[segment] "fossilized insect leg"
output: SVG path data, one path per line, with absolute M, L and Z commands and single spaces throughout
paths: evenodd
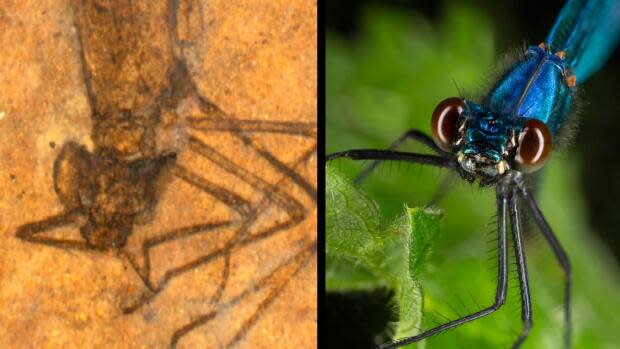
M 304 178 L 298 174 L 268 151 L 258 146 L 250 136 L 251 133 L 287 134 L 311 138 L 316 138 L 316 124 L 303 122 L 270 121 L 240 120 L 226 113 L 216 105 L 198 93 L 183 59 L 179 58 L 171 73 L 170 84 L 175 92 L 174 102 L 168 106 L 168 110 L 176 110 L 179 101 L 183 100 L 191 104 L 195 104 L 203 116 L 186 118 L 189 128 L 198 131 L 230 131 L 231 135 L 253 149 L 264 159 L 279 171 L 289 177 L 312 198 L 316 198 L 316 188 Z
M 205 179 L 184 167 L 178 164 L 172 169 L 172 173 L 177 177 L 196 187 L 235 210 L 242 216 L 248 215 L 251 210 L 251 203 L 240 196 L 229 190 Z
M 287 221 L 252 235 L 242 241 L 230 240 L 224 247 L 177 268 L 167 271 L 163 279 L 167 282 L 174 277 L 178 276 L 188 271 L 205 264 L 219 257 L 224 257 L 226 261 L 230 256 L 231 252 L 234 247 L 243 247 L 259 241 L 263 240 L 297 225 L 300 222 Z M 200 326 L 205 324 L 216 315 L 216 312 L 211 312 L 202 315 L 185 325 L 174 333 L 171 339 L 171 346 L 173 349 L 180 338 Z M 226 286 L 228 280 L 229 266 L 228 261 L 222 273 L 222 279 L 217 291 L 219 299 Z M 244 292 L 244 297 L 252 291 L 257 290 L 255 285 Z M 242 299 L 240 298 L 235 302 L 237 303 Z M 268 305 L 263 306 L 265 309 Z
M 246 235 L 249 227 L 259 215 L 262 208 L 266 207 L 270 201 L 274 201 L 290 215 L 290 221 L 282 225 L 279 229 L 286 229 L 303 221 L 305 214 L 303 206 L 295 199 L 280 189 L 267 183 L 261 179 L 241 168 L 236 167 L 230 160 L 226 159 L 227 163 L 225 169 L 230 170 L 239 178 L 254 186 L 266 194 L 265 200 L 252 209 L 251 204 L 236 194 L 201 177 L 180 165 L 175 165 L 171 172 L 176 176 L 204 191 L 218 200 L 236 210 L 244 219 L 240 228 L 238 228 L 233 239 L 229 241 L 223 249 L 189 262 L 179 267 L 168 270 L 156 284 L 150 280 L 150 257 L 149 250 L 158 245 L 219 228 L 236 224 L 232 221 L 205 224 L 182 228 L 145 241 L 142 246 L 142 254 L 146 265 L 142 269 L 131 256 L 126 255 L 132 266 L 140 276 L 151 292 L 143 295 L 137 302 L 123 309 L 124 313 L 131 313 L 153 300 L 156 295 L 163 290 L 170 280 L 184 273 L 223 255 L 225 264 L 222 272 L 223 276 L 212 302 L 216 303 L 220 298 L 228 279 L 230 250 L 235 243 Z M 218 153 L 220 163 L 225 158 Z M 301 159 L 305 160 L 309 155 L 305 154 Z
M 243 132 L 233 132 L 232 135 L 233 136 L 252 148 L 264 159 L 279 171 L 289 177 L 312 198 L 316 198 L 316 188 L 309 182 L 281 161 L 268 151 L 263 149 L 255 143 L 253 139 L 247 134 Z M 198 106 L 202 113 L 209 116 L 213 120 L 231 123 L 234 123 L 235 118 L 232 116 L 227 114 L 218 107 L 197 93 L 194 88 L 193 92 L 188 92 L 187 97 L 192 97 L 197 99 Z M 307 123 L 305 128 L 308 128 Z
M 65 249 L 89 250 L 89 248 L 85 242 L 67 239 L 48 237 L 37 235 L 43 232 L 59 228 L 74 223 L 79 213 L 75 211 L 70 211 L 60 214 L 51 216 L 39 221 L 37 221 L 25 224 L 17 228 L 16 233 L 17 237 L 25 241 Z
M 197 224 L 180 228 L 148 239 L 143 242 L 141 248 L 141 252 L 144 262 L 144 266 L 141 266 L 137 263 L 132 255 L 127 253 L 123 255 L 127 258 L 134 269 L 151 292 L 160 292 L 161 280 L 158 286 L 153 283 L 150 277 L 151 266 L 150 253 L 150 249 L 162 244 L 168 243 L 180 239 L 184 239 L 194 235 L 229 227 L 234 225 L 236 222 L 223 220 L 215 222 L 201 224 Z
M 265 194 L 270 194 L 273 202 L 288 213 L 289 216 L 303 219 L 305 213 L 305 209 L 299 201 L 287 193 L 280 187 L 272 185 L 249 171 L 237 165 L 229 159 L 220 153 L 214 148 L 206 144 L 191 135 L 189 138 L 189 149 L 199 155 L 213 162 L 226 171 Z M 290 178 L 294 180 L 289 174 L 289 171 L 280 171 Z M 296 174 L 295 171 L 286 166 L 292 172 Z
M 305 218 L 305 209 L 304 214 L 300 215 L 294 212 L 289 212 L 289 219 L 274 226 L 263 230 L 249 236 L 240 233 L 223 248 L 195 261 L 196 263 L 203 264 L 222 254 L 228 259 L 233 248 L 246 246 L 269 237 L 298 225 Z M 229 345 L 233 344 L 243 339 L 245 335 L 258 319 L 261 311 L 269 307 L 286 285 L 304 265 L 296 269 L 292 273 L 281 286 L 275 287 L 263 301 L 259 304 L 257 313 L 245 322 Z M 256 185 L 260 185 L 271 189 L 266 195 L 255 207 L 254 214 L 248 220 L 247 227 L 254 221 L 262 210 L 268 207 L 274 196 L 277 196 L 276 188 L 280 188 L 283 183 L 288 177 L 282 178 L 276 185 L 271 186 L 252 174 L 241 172 L 242 177 L 251 176 L 250 178 L 244 178 Z M 216 316 L 217 311 L 212 311 L 197 318 L 175 331 L 171 339 L 171 347 L 175 348 L 181 338 L 193 330 L 207 323 Z M 300 257 L 303 252 L 284 262 L 269 275 L 246 290 L 232 301 L 219 307 L 220 311 L 224 307 L 232 307 L 253 291 L 264 287 L 278 270 L 287 266 L 292 260 Z M 311 155 L 317 150 L 315 145 L 295 161 L 291 167 L 294 168 L 306 162 Z M 218 300 L 225 288 L 228 277 L 228 268 L 224 267 L 222 283 L 218 289 Z M 309 244 L 309 249 L 314 253 L 316 246 L 316 242 Z M 199 265 L 195 264 L 192 268 Z
M 209 255 L 176 268 L 167 271 L 159 282 L 155 283 L 150 280 L 150 257 L 149 250 L 158 245 L 215 229 L 234 224 L 234 222 L 220 222 L 218 223 L 207 223 L 201 225 L 181 228 L 152 239 L 146 240 L 142 246 L 142 253 L 145 262 L 144 267 L 140 267 L 130 255 L 125 254 L 132 266 L 140 276 L 151 292 L 143 295 L 137 302 L 122 310 L 127 314 L 135 311 L 145 304 L 149 303 L 167 284 L 171 279 L 211 260 Z M 208 194 L 237 211 L 244 220 L 242 226 L 236 231 L 236 236 L 245 235 L 250 225 L 258 214 L 257 208 L 251 208 L 251 204 L 246 200 L 238 195 L 201 177 L 181 165 L 176 164 L 171 170 L 174 175 Z M 223 271 L 222 285 L 218 289 L 214 298 L 213 302 L 218 302 L 227 281 L 229 258 L 229 248 L 224 248 L 225 265 Z M 260 183 L 264 187 L 267 183 L 256 178 L 251 184 Z M 293 210 L 304 210 L 299 203 Z M 281 198 L 277 200 L 287 205 L 289 204 Z M 302 221 L 298 211 L 296 221 Z M 289 196 L 287 200 L 296 200 Z M 233 246 L 231 242 L 226 246 Z
M 261 211 L 269 207 L 273 196 L 277 196 L 274 189 L 272 188 L 258 204 L 254 206 L 250 212 L 245 215 L 246 219 L 241 227 L 237 230 L 235 238 L 228 241 L 226 245 L 221 248 L 178 267 L 166 271 L 161 280 L 155 286 L 149 281 L 152 293 L 146 295 L 135 304 L 125 309 L 125 312 L 132 312 L 138 309 L 143 305 L 149 303 L 160 291 L 164 289 L 170 280 L 188 271 L 210 262 L 220 257 L 224 258 L 224 266 L 221 281 L 214 296 L 212 297 L 211 302 L 217 305 L 227 285 L 230 267 L 230 256 L 233 248 L 246 246 L 257 242 L 296 226 L 304 219 L 304 215 L 296 213 L 291 215 L 288 220 L 279 223 L 274 226 L 248 236 L 246 232 L 249 227 L 259 215 Z M 193 234 L 198 234 L 236 224 L 232 221 L 224 221 L 217 223 L 210 223 L 182 228 L 163 234 L 144 243 L 142 252 L 145 257 L 145 269 L 149 272 L 141 271 L 141 275 L 147 275 L 142 279 L 147 281 L 150 270 L 150 258 L 148 252 L 150 248 Z M 207 313 L 190 322 L 174 333 L 170 343 L 173 347 L 180 338 L 194 329 L 206 323 L 213 317 L 216 313 Z M 316 151 L 316 145 L 306 152 L 292 164 L 292 169 L 306 162 L 311 155 Z M 268 307 L 270 303 L 269 299 L 277 297 L 277 293 L 267 299 L 261 304 L 261 309 Z M 186 176 L 198 184 L 202 183 L 201 177 Z M 288 177 L 284 177 L 274 185 L 269 187 L 280 187 Z M 262 182 L 263 186 L 268 185 L 261 180 L 254 178 L 251 182 Z M 251 323 L 243 327 L 244 328 L 251 328 Z M 140 269 L 137 265 L 133 265 L 136 270 Z M 229 199 L 227 204 L 232 205 Z M 282 202 L 282 197 L 277 199 Z M 297 205 L 292 206 L 297 210 Z
M 143 295 L 137 302 L 123 309 L 124 313 L 131 313 L 148 303 L 164 288 L 171 279 L 194 267 L 188 269 L 181 267 L 179 271 L 174 273 L 166 272 L 163 278 L 155 284 L 150 278 L 150 267 L 151 263 L 149 250 L 153 247 L 197 234 L 202 233 L 240 224 L 240 222 L 230 221 L 221 221 L 219 222 L 211 222 L 187 227 L 183 227 L 147 240 L 142 243 L 141 251 L 144 262 L 144 267 L 140 267 L 133 257 L 128 254 L 124 254 L 151 292 Z M 238 212 L 241 217 L 249 215 L 251 211 L 251 204 L 246 200 L 240 196 L 226 189 L 199 176 L 181 165 L 176 164 L 171 170 L 172 174 L 203 191 L 230 207 Z
M 287 264 L 290 264 L 290 274 L 286 276 L 284 280 L 278 285 L 273 287 L 265 299 L 259 304 L 256 312 L 244 322 L 234 338 L 223 347 L 232 347 L 237 343 L 244 339 L 249 331 L 257 322 L 260 317 L 261 313 L 268 309 L 283 291 L 290 281 L 310 262 L 312 257 L 316 254 L 317 243 L 315 241 L 307 245 L 307 248 L 302 251 L 293 258 L 293 259 L 282 264 L 283 269 Z M 272 275 L 280 272 L 280 270 L 276 270 Z
M 199 118 L 188 118 L 187 121 L 192 129 L 200 131 L 215 131 L 255 133 L 284 134 L 312 138 L 316 138 L 316 123 L 280 121 L 248 120 L 231 118 L 229 119 L 216 119 L 204 117 Z
M 256 312 L 245 321 L 232 339 L 222 347 L 231 347 L 243 339 L 260 318 L 261 313 L 265 311 L 273 303 L 288 284 L 311 260 L 316 253 L 317 242 L 313 241 L 296 254 L 286 259 L 265 276 L 259 280 L 235 297 L 215 310 L 201 316 L 175 331 L 171 338 L 170 348 L 175 348 L 181 338 L 200 326 L 204 325 L 217 316 L 218 312 L 231 308 L 238 304 L 250 294 L 261 291 L 266 288 L 271 287 L 271 289 L 265 298 L 258 304 Z

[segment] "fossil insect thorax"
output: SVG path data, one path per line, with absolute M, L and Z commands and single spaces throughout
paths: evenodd
M 153 124 L 148 118 L 131 116 L 129 112 L 123 112 L 104 119 L 96 120 L 92 136 L 96 147 L 91 153 L 83 146 L 70 141 L 64 145 L 54 164 L 54 177 L 55 189 L 60 200 L 67 210 L 83 216 L 85 222 L 80 228 L 81 234 L 89 246 L 98 249 L 104 249 L 123 246 L 131 232 L 135 223 L 142 221 L 150 214 L 156 203 L 158 182 L 165 167 L 174 162 L 175 154 L 171 153 L 159 155 L 155 153 L 155 135 Z

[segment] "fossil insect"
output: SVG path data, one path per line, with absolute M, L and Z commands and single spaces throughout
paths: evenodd
M 268 288 L 268 294 L 259 305 L 259 310 L 268 307 L 290 279 L 315 255 L 316 241 L 305 241 L 303 248 L 272 268 L 270 272 L 233 299 L 220 304 L 230 273 L 230 259 L 234 248 L 248 245 L 297 226 L 307 218 L 312 207 L 307 207 L 286 188 L 292 186 L 300 189 L 311 202 L 316 202 L 316 186 L 299 173 L 316 151 L 316 140 L 292 161 L 281 161 L 253 137 L 259 134 L 278 134 L 313 140 L 316 136 L 316 124 L 301 122 L 244 120 L 232 117 L 199 93 L 191 74 L 192 40 L 180 37 L 178 23 L 182 19 L 190 22 L 193 2 L 163 1 L 147 5 L 126 3 L 122 1 L 92 2 L 74 1 L 72 5 L 77 32 L 86 90 L 92 110 L 92 150 L 71 141 L 63 145 L 54 163 L 54 190 L 65 211 L 39 221 L 22 224 L 15 235 L 25 241 L 59 248 L 86 251 L 117 250 L 129 263 L 144 283 L 146 289 L 138 299 L 122 306 L 124 314 L 136 312 L 160 294 L 173 279 L 219 258 L 225 260 L 216 292 L 210 300 L 216 309 L 185 323 L 171 335 L 170 346 L 174 347 L 188 333 L 214 318 L 218 310 L 233 306 L 253 291 Z M 233 212 L 230 219 L 213 220 L 178 228 L 142 241 L 139 258 L 125 250 L 134 228 L 153 219 L 154 212 L 163 191 L 169 186 L 172 177 L 178 178 L 225 205 Z M 223 246 L 167 271 L 158 279 L 151 274 L 151 251 L 156 247 L 220 229 L 232 229 L 235 233 Z M 204 142 L 197 133 L 223 133 L 230 134 L 276 171 L 280 178 L 276 181 L 270 180 L 241 166 L 214 147 Z M 208 179 L 177 158 L 183 152 L 189 152 L 211 163 L 260 194 L 261 200 L 252 201 L 228 188 Z M 278 219 L 265 228 L 250 232 L 263 212 L 275 207 L 286 213 L 286 219 Z M 78 227 L 82 240 L 53 237 L 46 232 L 69 225 Z M 260 314 L 250 317 L 225 346 L 240 342 Z

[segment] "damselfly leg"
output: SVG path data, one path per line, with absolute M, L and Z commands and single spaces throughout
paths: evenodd
M 571 282 L 570 265 L 568 259 L 537 205 L 525 186 L 522 173 L 512 171 L 496 183 L 498 238 L 498 269 L 496 295 L 493 304 L 478 311 L 432 328 L 417 335 L 381 345 L 381 349 L 394 348 L 399 348 L 488 315 L 499 309 L 505 303 L 507 291 L 508 277 L 507 249 L 506 244 L 507 218 L 510 217 L 521 298 L 523 329 L 512 348 L 519 348 L 526 339 L 532 324 L 532 310 L 525 255 L 523 246 L 521 200 L 524 200 L 536 223 L 551 246 L 567 277 L 565 289 L 566 294 L 564 303 L 566 327 L 565 338 L 565 346 L 569 348 L 570 338 L 570 290 Z M 449 157 L 392 151 L 392 150 L 356 149 L 331 154 L 327 156 L 328 161 L 340 158 L 348 158 L 356 160 L 374 160 L 373 164 L 385 160 L 409 162 L 438 167 L 455 168 L 455 161 Z
M 404 133 L 387 148 L 387 150 L 395 150 L 405 142 L 409 140 L 419 142 L 439 155 L 445 154 L 435 143 L 433 139 L 425 133 L 419 130 L 415 129 L 411 129 Z M 358 174 L 354 180 L 354 184 L 360 185 L 368 176 L 373 171 L 380 165 L 381 161 L 379 160 L 375 160 L 368 165 Z
M 418 142 L 430 149 L 439 156 L 448 156 L 450 155 L 437 146 L 432 137 L 421 131 L 416 129 L 410 129 L 393 142 L 386 150 L 393 151 L 409 140 Z M 451 173 L 444 177 L 428 204 L 433 205 L 437 204 L 445 195 L 453 182 L 454 177 L 452 173 Z M 361 185 L 368 177 L 381 164 L 382 160 L 374 160 L 363 168 L 353 181 L 354 184 Z
M 565 330 L 564 339 L 566 348 L 570 348 L 572 328 L 571 313 L 572 273 L 571 265 L 568 256 L 554 233 L 545 218 L 533 197 L 525 187 L 521 185 L 520 190 L 520 195 L 525 202 L 536 224 L 549 244 L 557 260 L 564 272 L 565 276 L 564 303 L 564 314 Z
M 453 159 L 435 155 L 431 155 L 405 152 L 387 150 L 367 149 L 353 149 L 345 151 L 338 152 L 327 155 L 326 160 L 329 161 L 341 158 L 347 158 L 355 160 L 368 160 L 391 161 L 399 161 L 422 164 L 438 167 L 455 168 L 456 164 Z
M 529 333 L 532 323 L 532 314 L 531 299 L 530 295 L 526 261 L 523 246 L 521 219 L 521 214 L 519 204 L 519 191 L 517 182 L 514 179 L 511 184 L 511 190 L 510 211 L 512 227 L 513 243 L 515 254 L 521 299 L 523 329 L 517 340 L 513 345 L 513 349 L 521 346 L 527 337 Z M 521 177 L 518 174 L 513 177 Z
M 481 318 L 490 314 L 501 308 L 505 303 L 507 293 L 508 279 L 507 244 L 506 237 L 509 200 L 509 191 L 497 189 L 497 213 L 498 235 L 497 245 L 498 247 L 498 262 L 497 285 L 495 299 L 492 305 L 481 310 L 432 328 L 412 337 L 401 339 L 391 343 L 386 343 L 380 346 L 380 349 L 399 348 L 432 336 L 439 333 L 459 326 L 471 321 Z

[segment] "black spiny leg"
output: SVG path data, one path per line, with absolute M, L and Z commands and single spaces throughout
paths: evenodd
M 531 301 L 528 282 L 527 268 L 523 245 L 523 241 L 521 229 L 521 218 L 519 204 L 519 189 L 515 187 L 510 201 L 510 212 L 512 227 L 513 242 L 514 246 L 516 262 L 519 279 L 519 284 L 521 296 L 522 315 L 523 327 L 522 331 L 518 339 L 514 342 L 513 347 L 515 349 L 520 347 L 528 336 L 532 323 L 532 314 Z
M 433 150 L 436 154 L 443 155 L 448 155 L 436 145 L 432 138 L 423 132 L 415 129 L 411 129 L 403 134 L 388 147 L 387 150 L 395 150 L 407 140 L 417 141 L 421 143 L 427 147 Z M 360 185 L 368 176 L 373 171 L 378 167 L 381 162 L 380 160 L 376 160 L 371 163 L 362 169 L 362 170 L 354 180 L 354 184 Z
M 534 199 L 525 187 L 521 186 L 520 189 L 521 195 L 533 216 L 534 220 L 540 229 L 543 235 L 553 250 L 554 254 L 565 274 L 564 307 L 565 324 L 564 343 L 565 348 L 569 349 L 571 345 L 571 335 L 572 331 L 571 320 L 571 300 L 572 276 L 571 265 L 568 256 L 562 247 L 559 241 L 544 217 Z
M 494 303 L 490 306 L 481 310 L 471 314 L 427 330 L 417 335 L 381 345 L 380 348 L 384 349 L 391 348 L 399 348 L 414 342 L 416 342 L 442 332 L 459 326 L 490 314 L 497 310 L 505 303 L 508 280 L 508 272 L 506 236 L 506 223 L 509 197 L 510 193 L 505 190 L 503 186 L 498 185 L 497 190 L 498 240 L 498 276 L 496 294 Z
M 447 157 L 414 153 L 387 150 L 367 149 L 355 149 L 333 153 L 326 156 L 326 161 L 331 161 L 340 158 L 348 158 L 354 160 L 360 160 L 401 161 L 422 164 L 439 167 L 452 168 L 452 169 L 456 168 L 456 162 L 452 159 Z

